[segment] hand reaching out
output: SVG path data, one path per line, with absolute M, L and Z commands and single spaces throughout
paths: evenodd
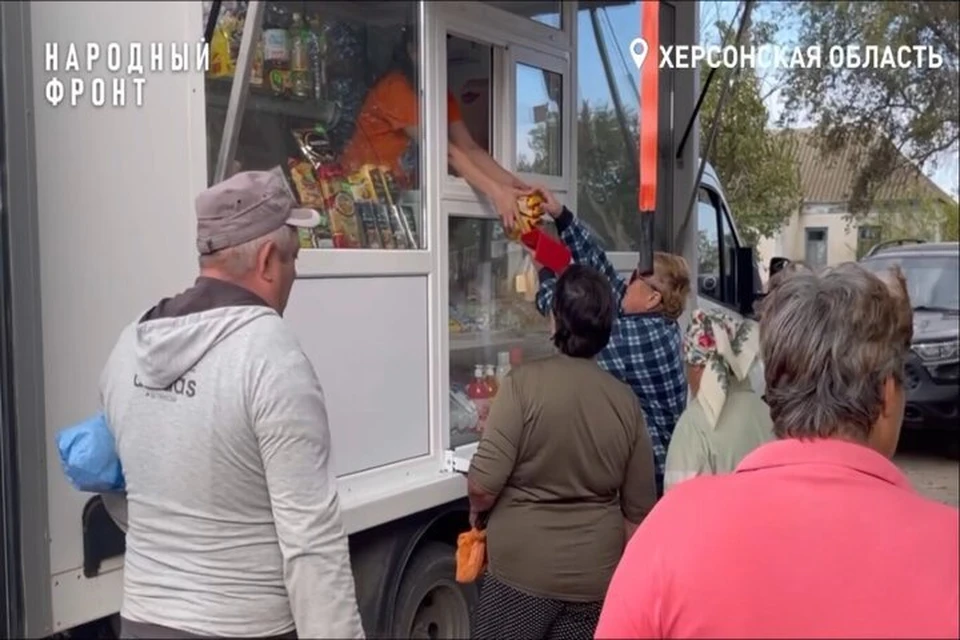
M 532 188 L 544 198 L 543 208 L 551 217 L 555 219 L 560 216 L 563 210 L 563 206 L 552 191 L 541 185 L 536 185 Z
M 493 199 L 493 204 L 495 209 L 503 222 L 504 228 L 508 231 L 514 228 L 516 222 L 517 208 L 517 204 L 518 198 L 530 192 L 528 190 L 506 186 L 501 186 L 497 191 Z

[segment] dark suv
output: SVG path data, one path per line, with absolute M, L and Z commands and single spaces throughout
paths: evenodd
M 907 364 L 905 381 L 907 397 L 904 426 L 936 430 L 957 429 L 960 409 L 960 285 L 960 243 L 914 243 L 878 247 L 860 262 L 875 273 L 895 264 L 899 265 L 905 274 L 914 311 L 913 349 Z

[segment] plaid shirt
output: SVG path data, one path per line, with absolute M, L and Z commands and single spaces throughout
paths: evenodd
M 631 387 L 638 399 L 646 418 L 647 428 L 651 438 L 657 473 L 657 485 L 661 493 L 667 450 L 676 423 L 686 406 L 687 388 L 682 358 L 682 336 L 677 322 L 655 313 L 627 314 L 621 310 L 615 318 L 609 343 L 596 357 L 600 366 Z M 565 208 L 563 214 L 556 220 L 561 238 L 570 249 L 574 262 L 595 268 L 607 277 L 611 284 L 619 310 L 628 285 L 616 270 L 585 226 Z M 536 298 L 536 304 L 540 314 L 547 315 L 552 309 L 557 275 L 544 268 L 540 275 L 540 285 Z

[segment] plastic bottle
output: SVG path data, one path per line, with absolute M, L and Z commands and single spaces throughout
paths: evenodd
M 485 382 L 489 390 L 491 398 L 495 396 L 499 389 L 499 382 L 496 375 L 495 365 L 489 364 L 486 366 L 484 382 Z
M 264 83 L 264 56 L 263 39 L 261 38 L 257 43 L 255 51 L 254 59 L 251 70 L 250 85 L 257 87 L 262 87 Z
M 510 353 L 506 351 L 498 352 L 498 363 L 496 371 L 496 376 L 499 384 L 500 384 L 511 369 L 510 358 Z
M 291 81 L 293 95 L 299 98 L 306 98 L 310 96 L 311 82 L 309 54 L 308 48 L 309 44 L 309 34 L 300 13 L 294 13 L 289 35 L 291 52 L 290 57 Z
M 476 407 L 478 416 L 477 430 L 481 432 L 483 431 L 489 411 L 490 399 L 490 390 L 484 379 L 484 373 L 482 365 L 476 365 L 473 379 L 467 387 L 467 394 Z
M 325 96 L 325 85 L 326 81 L 325 64 L 327 50 L 326 39 L 319 17 L 315 15 L 309 18 L 307 36 L 307 48 L 313 91 L 313 98 L 319 103 Z

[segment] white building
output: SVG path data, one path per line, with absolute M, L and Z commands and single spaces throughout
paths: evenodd
M 854 176 L 850 162 L 851 149 L 825 157 L 815 145 L 812 130 L 794 130 L 786 133 L 796 138 L 796 153 L 802 200 L 800 205 L 775 237 L 761 239 L 757 247 L 764 270 L 768 265 L 771 257 L 780 256 L 803 262 L 812 267 L 821 267 L 858 259 L 877 242 L 898 237 L 910 237 L 928 240 L 941 240 L 942 223 L 935 214 L 930 213 L 932 205 L 952 204 L 956 208 L 956 202 L 919 170 L 905 170 L 882 186 L 877 194 L 872 211 L 866 216 L 851 217 L 849 204 Z

